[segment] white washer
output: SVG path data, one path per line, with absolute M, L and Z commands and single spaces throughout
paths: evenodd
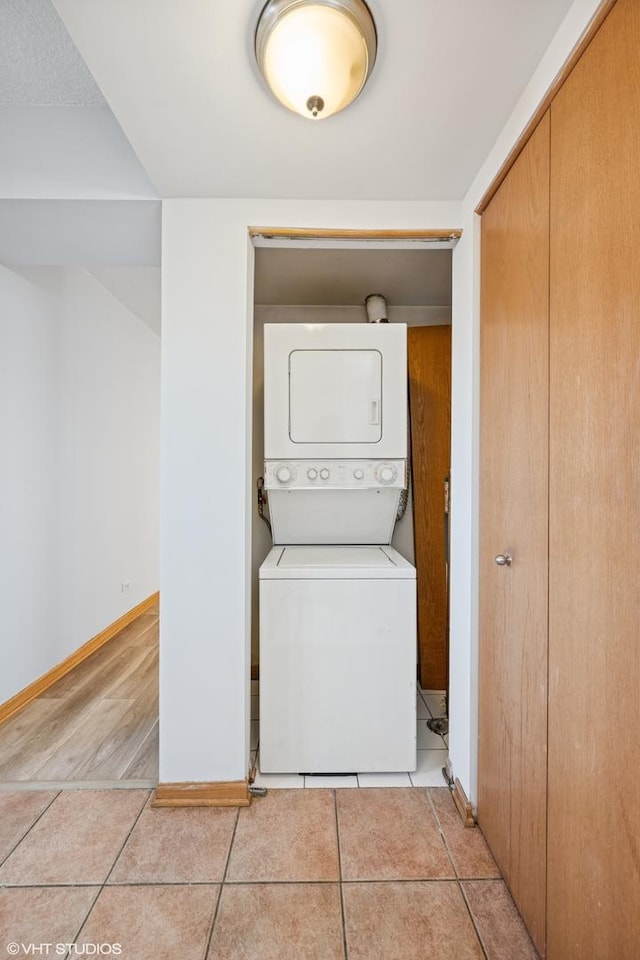
M 273 547 L 260 569 L 260 769 L 266 773 L 331 773 L 408 771 L 416 768 L 416 569 L 390 546 L 303 546 Z

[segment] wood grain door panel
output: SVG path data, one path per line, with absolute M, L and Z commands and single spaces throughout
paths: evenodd
M 445 547 L 445 499 L 444 482 L 450 470 L 451 405 L 451 326 L 424 326 L 408 328 L 408 353 L 415 561 L 417 570 L 419 676 L 424 689 L 444 690 L 448 689 L 448 604 Z
M 545 115 L 482 217 L 480 525 L 479 752 L 478 820 L 539 952 L 545 953 L 546 813 L 548 514 L 548 388 L 549 114 Z M 493 558 L 502 553 L 514 557 L 511 566 L 498 566 Z
M 640 2 L 619 0 L 551 106 L 551 323 L 550 598 L 548 946 L 550 960 L 633 960 L 640 956 L 640 745 L 640 263 Z

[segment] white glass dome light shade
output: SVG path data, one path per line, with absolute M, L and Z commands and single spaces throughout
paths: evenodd
M 366 45 L 354 22 L 333 8 L 315 4 L 294 8 L 275 25 L 267 41 L 264 61 L 266 78 L 276 97 L 285 105 L 304 116 L 327 117 L 347 106 L 361 90 L 367 74 L 368 61 Z
M 256 58 L 261 71 L 274 95 L 283 105 L 307 118 L 320 119 L 330 116 L 348 106 L 360 93 L 375 61 L 376 49 L 376 31 L 370 12 L 363 0 L 270 0 L 262 11 L 256 31 Z

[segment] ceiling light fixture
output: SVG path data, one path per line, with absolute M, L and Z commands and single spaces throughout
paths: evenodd
M 255 53 L 259 68 L 273 94 L 287 108 L 311 119 L 326 118 L 348 106 L 363 88 L 376 59 L 377 41 L 374 21 L 364 0 L 268 0 L 259 17 L 255 35 Z

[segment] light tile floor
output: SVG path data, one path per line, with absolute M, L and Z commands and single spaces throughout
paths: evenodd
M 117 956 L 128 960 L 348 960 L 536 960 L 536 954 L 479 829 L 464 829 L 446 787 L 434 788 L 347 790 L 274 790 L 245 808 L 152 808 L 148 791 L 0 792 L 0 956 Z
M 251 726 L 251 764 L 255 771 L 254 785 L 273 789 L 328 788 L 385 787 L 438 787 L 445 783 L 442 771 L 448 757 L 448 737 L 439 735 L 429 730 L 427 723 L 428 719 L 447 716 L 444 691 L 426 690 L 417 687 L 417 770 L 404 773 L 359 773 L 355 776 L 304 776 L 296 774 L 263 774 L 260 770 L 259 743 L 259 681 L 252 681 Z

